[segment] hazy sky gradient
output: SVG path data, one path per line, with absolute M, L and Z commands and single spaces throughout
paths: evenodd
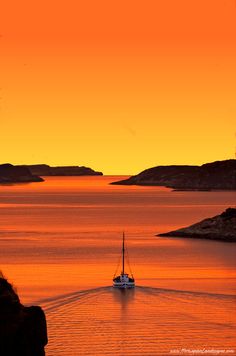
M 0 143 L 1 161 L 19 164 L 47 163 L 53 165 L 86 165 L 108 174 L 135 173 L 152 166 L 162 164 L 199 164 L 215 160 L 234 158 L 236 124 L 236 5 L 234 0 L 170 0 L 122 1 L 116 2 L 100 0 L 80 1 L 75 0 L 59 1 L 9 1 L 2 4 L 0 13 L 1 33 L 0 127 L 1 137 Z

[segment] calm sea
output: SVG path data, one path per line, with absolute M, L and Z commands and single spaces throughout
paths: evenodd
M 189 354 L 204 349 L 212 354 L 222 354 L 233 349 L 236 355 L 235 328 L 236 244 L 194 239 L 162 238 L 154 236 L 158 233 L 182 227 L 222 212 L 226 208 L 235 206 L 235 194 L 231 192 L 173 192 L 167 188 L 157 187 L 113 186 L 108 183 L 125 177 L 47 177 L 44 183 L 21 184 L 0 186 L 0 267 L 17 288 L 24 304 L 41 304 L 47 313 L 49 340 L 47 356 L 106 355 L 142 355 Z M 111 288 L 112 278 L 119 261 L 123 230 L 126 235 L 132 272 L 136 278 L 137 288 L 124 292 Z

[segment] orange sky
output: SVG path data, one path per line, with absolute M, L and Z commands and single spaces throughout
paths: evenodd
M 53 165 L 86 165 L 108 174 L 121 173 L 131 174 L 152 166 L 162 164 L 197 164 L 234 157 L 236 124 L 236 4 L 234 0 L 152 0 L 140 1 L 70 0 L 64 1 L 44 0 L 37 2 L 30 0 L 15 1 L 7 0 L 1 7 L 0 17 L 1 29 L 0 46 L 1 50 L 0 109 L 0 141 L 1 163 L 6 162 L 17 164 L 47 163 Z

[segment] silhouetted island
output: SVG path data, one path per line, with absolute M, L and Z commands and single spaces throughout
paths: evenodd
M 203 220 L 199 222 L 188 227 L 165 233 L 162 233 L 156 236 L 182 237 L 199 238 L 217 240 L 228 242 L 236 242 L 236 208 L 227 208 L 222 214 L 209 218 Z
M 21 183 L 36 182 L 40 182 L 44 181 L 42 178 L 36 175 L 33 175 L 27 167 L 14 166 L 14 165 L 8 163 L 6 164 L 1 164 L 0 167 L 0 183 Z
M 236 159 L 229 159 L 231 160 L 218 161 L 211 163 L 204 164 L 201 166 L 175 165 L 167 166 L 159 166 L 147 169 L 140 173 L 125 180 L 110 183 L 112 184 L 123 185 L 136 185 L 159 186 L 164 186 L 178 190 L 236 190 Z
M 81 166 L 62 166 L 52 167 L 48 165 L 44 164 L 37 164 L 35 165 L 30 165 L 20 166 L 23 167 L 27 167 L 33 175 L 46 176 L 93 176 L 104 175 L 102 174 L 104 173 L 95 171 L 92 169 L 87 167 Z

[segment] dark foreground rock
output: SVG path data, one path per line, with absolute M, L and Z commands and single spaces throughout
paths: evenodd
M 42 182 L 43 180 L 42 178 L 36 175 L 33 175 L 27 167 L 13 166 L 15 165 L 7 164 L 4 164 L 0 165 L 0 183 L 16 183 L 37 182 Z
M 201 166 L 175 165 L 169 166 L 159 166 L 148 169 L 140 173 L 125 180 L 111 183 L 111 184 L 126 185 L 136 185 L 159 186 L 165 186 L 177 190 L 236 190 L 236 162 L 235 158 L 230 160 L 218 161 L 212 163 L 208 163 Z
M 48 176 L 91 176 L 104 175 L 102 174 L 104 173 L 95 171 L 92 169 L 87 167 L 81 166 L 64 166 L 52 167 L 48 165 L 44 164 L 37 164 L 35 165 L 30 165 L 24 166 L 22 167 L 27 167 L 33 175 Z
M 192 225 L 188 227 L 165 233 L 160 234 L 156 236 L 188 237 L 208 239 L 218 240 L 228 242 L 236 242 L 236 208 L 229 208 L 221 214 L 201 221 L 201 222 Z

